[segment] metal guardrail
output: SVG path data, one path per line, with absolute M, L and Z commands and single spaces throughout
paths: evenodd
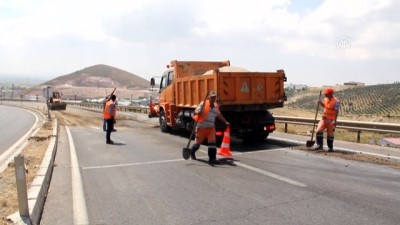
M 336 128 L 341 129 L 346 129 L 352 131 L 357 132 L 357 142 L 360 142 L 360 136 L 362 131 L 365 131 L 381 133 L 389 133 L 400 134 L 400 124 L 388 123 L 368 122 L 356 121 L 342 120 L 338 120 L 337 123 Z M 318 123 L 319 119 L 316 121 L 312 118 L 300 117 L 294 117 L 274 115 L 277 123 L 285 123 L 285 132 L 287 133 L 288 124 L 307 125 L 313 125 L 314 122 Z M 149 108 L 140 107 L 132 106 L 125 106 L 119 105 L 117 110 L 128 112 L 132 112 L 139 113 L 148 114 Z M 102 109 L 103 105 L 99 103 L 74 103 L 68 102 L 67 105 L 74 105 L 82 107 L 97 108 Z M 5 99 L 8 101 L 22 101 L 19 99 L 13 99 L 15 100 Z
M 361 131 L 365 131 L 381 133 L 389 133 L 400 134 L 400 124 L 388 123 L 367 122 L 357 121 L 342 120 L 338 120 L 336 124 L 336 128 L 341 129 L 346 129 L 352 131 L 357 132 L 357 141 L 359 144 L 361 137 Z M 278 116 L 274 116 L 277 123 L 285 123 L 285 132 L 287 134 L 288 124 L 307 125 L 313 125 L 315 121 L 318 124 L 319 119 L 315 120 L 311 118 L 299 117 Z
M 118 111 L 131 112 L 146 114 L 148 114 L 149 110 L 149 108 L 140 107 L 134 106 L 126 106 L 118 105 L 117 109 Z M 103 109 L 103 104 L 99 103 L 73 103 L 67 102 L 67 105 L 73 105 L 82 107 L 95 108 Z

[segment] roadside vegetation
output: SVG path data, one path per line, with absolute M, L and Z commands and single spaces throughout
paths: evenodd
M 384 84 L 347 88 L 340 90 L 340 88 L 333 94 L 341 100 L 341 107 L 340 116 L 353 117 L 353 118 L 362 117 L 370 118 L 375 117 L 386 117 L 390 120 L 391 117 L 395 121 L 400 118 L 400 83 L 395 83 L 391 84 Z M 308 89 L 310 90 L 299 92 L 289 92 L 287 93 L 289 100 L 286 106 L 289 109 L 308 111 L 312 111 L 316 109 L 316 103 L 321 89 Z
M 373 122 L 396 123 L 400 123 L 400 83 L 395 83 L 391 84 L 385 84 L 356 87 L 346 87 L 342 86 L 334 87 L 336 91 L 334 95 L 338 97 L 341 102 L 341 109 L 339 115 L 338 120 L 347 120 Z M 285 116 L 303 117 L 314 118 L 316 110 L 319 93 L 324 88 L 311 88 L 300 92 L 290 91 L 286 91 L 288 100 L 284 108 L 272 109 L 271 111 L 274 115 Z M 378 140 L 385 137 L 399 137 L 399 135 L 385 133 L 367 132 L 362 132 L 360 143 L 377 144 Z M 340 129 L 336 129 L 335 140 L 340 140 L 353 142 L 357 142 L 357 132 Z M 313 126 L 297 125 L 288 124 L 288 133 L 303 135 L 310 135 Z M 277 124 L 277 131 L 284 132 L 284 124 Z M 319 119 L 323 110 L 320 106 L 317 119 Z M 324 97 L 322 94 L 321 99 Z

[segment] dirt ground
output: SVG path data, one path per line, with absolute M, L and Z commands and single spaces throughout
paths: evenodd
M 47 122 L 42 125 L 40 129 L 35 135 L 30 137 L 28 141 L 28 144 L 25 148 L 21 153 L 25 157 L 27 186 L 29 188 L 39 168 L 46 150 L 49 144 L 49 140 L 52 134 L 53 125 L 52 122 Z M 10 163 L 8 167 L 4 172 L 0 174 L 0 225 L 11 224 L 6 221 L 6 217 L 14 213 L 18 210 L 18 203 L 16 185 L 15 171 L 13 163 Z
M 340 151 L 337 150 L 332 152 L 328 152 L 325 150 L 314 150 L 305 146 L 293 146 L 295 147 L 290 147 L 291 149 L 305 151 L 312 154 L 321 154 L 332 157 L 337 157 L 349 160 L 349 164 L 346 164 L 346 167 L 350 165 L 350 161 L 355 161 L 371 163 L 388 166 L 392 168 L 399 169 L 400 169 L 400 160 L 398 160 L 394 159 L 389 156 L 385 157 L 381 157 L 357 153 L 353 153 Z
M 40 129 L 36 135 L 28 140 L 28 144 L 22 153 L 26 159 L 26 164 L 28 171 L 26 174 L 27 178 L 27 184 L 29 189 L 30 184 L 35 176 L 43 157 L 49 143 L 49 138 L 52 134 L 52 123 L 46 122 Z M 8 168 L 0 175 L 0 225 L 9 225 L 10 223 L 6 221 L 6 217 L 14 213 L 18 210 L 15 180 L 15 171 L 13 166 L 11 163 Z M 59 126 L 64 126 L 64 125 L 80 127 L 101 126 L 102 122 L 102 116 L 100 112 L 76 109 L 76 108 L 69 107 L 67 111 L 52 111 L 53 116 L 57 117 Z M 363 155 L 356 153 L 352 154 L 343 152 L 337 152 L 315 151 L 305 147 L 299 146 L 295 146 L 290 149 L 297 150 L 306 151 L 312 154 L 322 154 L 333 157 L 340 157 L 350 161 L 352 160 L 389 166 L 400 170 L 400 162 L 389 158 L 391 157 L 382 158 L 374 156 Z M 294 113 L 298 116 L 310 117 L 310 113 L 305 112 L 303 113 L 286 111 L 284 114 L 278 111 L 275 115 L 286 115 L 288 116 Z M 126 126 L 123 122 L 129 118 L 123 117 L 119 117 L 117 121 L 118 126 Z M 307 134 L 307 126 L 300 131 L 295 128 L 294 130 L 305 135 Z

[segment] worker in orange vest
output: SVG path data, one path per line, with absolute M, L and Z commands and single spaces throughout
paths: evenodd
M 210 91 L 208 98 L 205 102 L 200 103 L 195 110 L 193 118 L 197 122 L 196 131 L 195 142 L 192 147 L 191 154 L 191 159 L 196 160 L 195 152 L 199 149 L 201 143 L 207 138 L 208 144 L 208 148 L 209 164 L 211 165 L 219 163 L 216 158 L 217 149 L 216 144 L 216 137 L 215 122 L 216 116 L 224 123 L 228 126 L 230 125 L 224 117 L 220 112 L 218 106 L 216 102 L 217 95 L 214 91 Z
M 116 121 L 116 95 L 111 95 L 111 99 L 108 101 L 107 101 L 104 109 L 103 116 L 106 121 L 107 126 L 106 127 L 106 142 L 107 144 L 111 144 L 115 143 L 111 140 L 111 133 L 114 129 L 114 125 Z
M 103 103 L 103 112 L 104 114 L 105 107 L 107 102 L 111 100 L 111 95 L 108 95 L 104 98 Z M 106 119 L 103 119 L 103 131 L 105 131 L 106 133 L 107 127 Z M 116 132 L 117 131 L 114 127 L 112 131 L 112 132 Z M 118 105 L 116 101 L 115 100 L 115 104 Z
M 324 112 L 322 117 L 318 125 L 316 136 L 317 147 L 314 149 L 318 150 L 323 149 L 323 133 L 326 128 L 327 132 L 327 143 L 329 150 L 327 151 L 333 151 L 334 132 L 340 107 L 340 102 L 333 94 L 335 89 L 331 88 L 327 88 L 324 92 L 325 97 L 323 103 L 320 99 L 318 103 L 324 108 Z

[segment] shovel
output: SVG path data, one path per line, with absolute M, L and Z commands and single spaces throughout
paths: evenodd
M 313 127 L 311 138 L 311 140 L 308 140 L 306 143 L 306 147 L 312 147 L 315 143 L 315 141 L 313 139 L 315 130 L 315 126 L 318 113 L 320 103 L 319 105 L 319 102 L 321 97 L 322 91 L 320 91 L 318 100 L 317 104 L 317 108 L 316 110 L 314 122 Z
M 191 152 L 191 150 L 193 149 L 189 148 L 191 140 L 193 136 L 197 125 L 197 121 L 196 120 L 192 129 L 191 134 L 189 138 L 189 140 L 186 148 L 183 148 L 182 155 L 185 160 L 188 160 L 190 158 Z M 203 102 L 203 104 L 200 110 L 199 115 L 199 117 L 202 113 L 206 99 L 207 99 L 209 93 L 207 92 Z

